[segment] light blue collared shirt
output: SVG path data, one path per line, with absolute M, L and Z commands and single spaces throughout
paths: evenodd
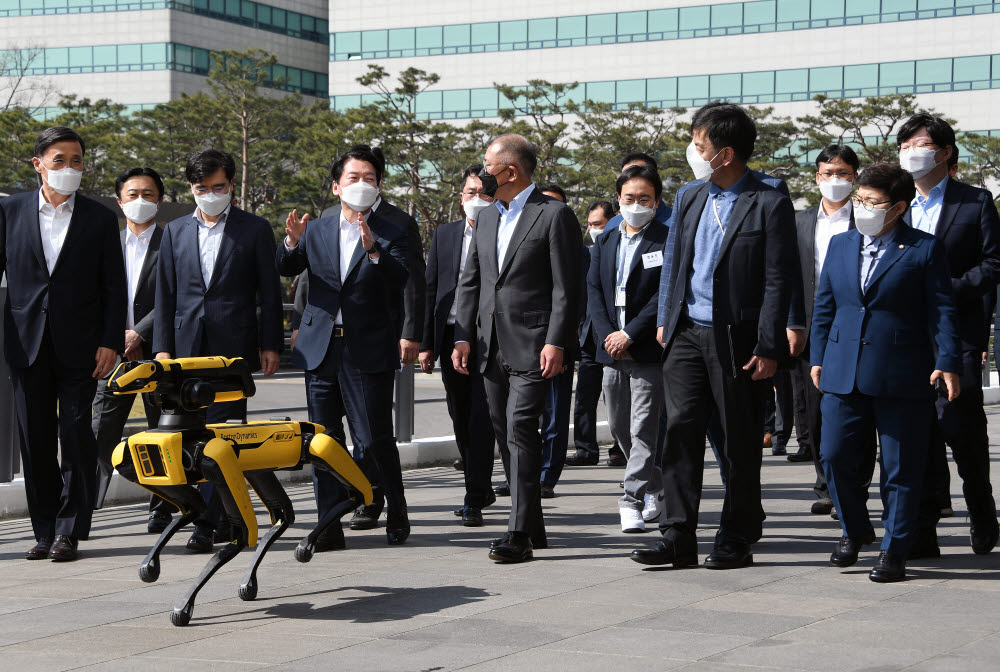
M 517 225 L 527 199 L 536 186 L 532 183 L 510 201 L 509 206 L 505 207 L 498 200 L 495 204 L 500 214 L 498 227 L 497 244 L 497 258 L 498 268 L 502 268 L 506 251 Z
M 943 204 L 943 200 L 949 177 L 947 174 L 943 180 L 934 187 L 925 199 L 918 193 L 911 203 L 910 209 L 912 226 L 916 229 L 935 235 Z
M 709 185 L 709 194 L 702 212 L 695 238 L 693 264 L 690 274 L 685 301 L 689 320 L 703 326 L 713 326 L 713 289 L 714 273 L 722 243 L 734 206 L 745 184 L 749 170 L 734 185 L 724 190 L 714 183 Z
M 864 294 L 867 290 L 867 286 L 878 264 L 894 239 L 897 229 L 896 226 L 888 232 L 877 238 L 864 235 L 860 253 L 861 257 L 861 262 L 859 266 L 859 283 Z
M 624 288 L 633 265 L 635 253 L 649 224 L 637 233 L 629 235 L 626 230 L 626 224 L 623 220 L 619 227 L 621 237 L 618 246 L 616 268 L 616 278 L 615 297 L 619 288 Z M 617 306 L 619 329 L 625 329 L 625 306 Z
M 215 266 L 227 220 L 231 207 L 230 203 L 213 224 L 208 222 L 203 217 L 200 209 L 196 209 L 192 216 L 197 222 L 198 243 L 201 269 L 205 286 L 208 286 L 214 273 Z

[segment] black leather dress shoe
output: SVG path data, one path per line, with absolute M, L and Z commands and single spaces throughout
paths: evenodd
M 375 504 L 363 506 L 356 510 L 349 524 L 351 530 L 363 530 L 374 529 L 378 527 L 378 520 L 381 514 L 382 507 Z
M 574 454 L 566 457 L 565 462 L 565 466 L 593 466 L 599 464 L 599 454 L 591 454 L 584 451 L 577 450 Z
M 506 563 L 518 563 L 533 559 L 533 548 L 529 537 L 526 533 L 512 532 L 507 535 L 507 540 L 490 549 L 489 558 L 497 562 Z
M 881 551 L 875 565 L 869 574 L 869 579 L 874 582 L 883 583 L 902 581 L 905 577 L 905 563 L 904 559 L 886 551 Z
M 994 514 L 990 516 L 978 521 L 973 519 L 970 529 L 970 537 L 972 550 L 977 554 L 989 554 L 997 544 L 1000 533 L 1000 526 Z
M 32 548 L 25 553 L 25 559 L 30 560 L 38 560 L 47 559 L 52 545 L 52 539 L 44 538 L 36 543 Z
M 543 536 L 542 537 L 532 538 L 529 536 L 534 550 L 543 550 L 548 549 L 547 538 Z M 499 538 L 491 540 L 489 546 L 491 550 L 497 546 L 510 540 L 511 532 L 507 532 Z
M 786 459 L 790 462 L 797 463 L 804 462 L 808 462 L 812 461 L 812 456 L 809 451 L 805 451 L 799 450 L 798 452 L 792 453 L 787 454 Z
M 458 459 L 453 462 L 453 468 L 460 472 L 464 472 L 465 467 L 463 459 Z
M 346 549 L 346 543 L 343 529 L 339 520 L 337 520 L 330 525 L 320 534 L 316 540 L 314 550 L 316 552 L 322 552 L 342 550 Z
M 609 456 L 606 463 L 608 467 L 625 467 L 627 463 L 627 459 L 623 453 L 616 453 L 614 454 L 609 454 Z
M 172 519 L 171 514 L 157 513 L 152 513 L 149 517 L 147 527 L 147 532 L 150 534 L 159 534 L 163 532 L 170 523 Z
M 494 487 L 493 491 L 496 497 L 506 497 L 510 496 L 510 489 L 508 483 L 504 483 Z
M 941 555 L 938 540 L 936 533 L 936 528 L 919 528 L 914 535 L 914 539 L 910 550 L 906 559 L 928 559 L 939 558 Z
M 66 562 L 76 560 L 78 555 L 78 541 L 75 539 L 66 535 L 57 535 L 50 549 L 48 558 L 56 562 Z
M 483 526 L 484 522 L 481 510 L 473 507 L 465 507 L 462 516 L 462 525 L 468 527 L 476 527 Z
M 856 564 L 860 550 L 863 546 L 872 544 L 875 540 L 874 530 L 871 530 L 865 537 L 851 537 L 845 536 L 841 538 L 830 558 L 831 564 L 838 567 L 849 567 Z
M 824 498 L 822 499 L 818 499 L 811 504 L 811 514 L 824 515 L 830 514 L 833 510 L 833 503 L 831 499 Z
M 712 569 L 732 569 L 745 567 L 753 564 L 752 548 L 750 544 L 728 541 L 717 542 L 713 550 L 705 560 L 704 567 Z
M 390 507 L 387 517 L 386 533 L 388 545 L 401 545 L 406 541 L 410 534 L 410 526 L 407 509 L 405 505 L 398 509 Z
M 489 547 L 491 551 L 498 546 L 510 540 L 511 532 L 507 532 L 499 538 L 494 539 L 490 541 Z
M 697 545 L 695 540 L 669 539 L 661 539 L 649 548 L 634 550 L 629 557 L 635 562 L 646 565 L 662 565 L 671 564 L 676 568 L 698 565 L 697 552 Z
M 547 498 L 555 498 L 554 488 L 553 486 L 541 485 L 540 490 L 540 497 L 544 499 Z
M 186 544 L 186 549 L 195 553 L 210 553 L 213 549 L 213 531 L 206 529 L 196 528 L 194 532 Z
M 776 444 L 773 448 L 771 452 L 772 456 L 787 456 L 787 451 L 785 446 L 779 445 Z

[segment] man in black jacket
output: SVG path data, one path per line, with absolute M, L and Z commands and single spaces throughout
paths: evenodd
M 84 169 L 85 143 L 76 132 L 63 126 L 44 129 L 35 142 L 32 164 L 42 179 L 41 189 L 0 199 L 0 273 L 7 273 L 8 295 L 5 311 L 5 355 L 12 370 L 27 501 L 37 544 L 25 554 L 27 559 L 76 560 L 79 541 L 89 538 L 97 473 L 97 446 L 90 424 L 90 413 L 98 379 L 108 374 L 125 345 L 126 285 L 117 221 L 112 211 L 77 192 Z

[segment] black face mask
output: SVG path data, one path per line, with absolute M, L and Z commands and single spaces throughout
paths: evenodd
M 490 197 L 494 197 L 500 185 L 497 180 L 496 176 L 488 173 L 485 167 L 480 172 L 478 176 L 482 183 L 482 194 Z

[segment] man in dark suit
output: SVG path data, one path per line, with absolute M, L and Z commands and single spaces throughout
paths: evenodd
M 84 167 L 85 144 L 76 132 L 63 126 L 44 129 L 35 142 L 32 163 L 42 180 L 41 189 L 11 196 L 0 201 L 0 273 L 6 272 L 9 292 L 5 308 L 5 353 L 12 372 L 27 501 L 36 543 L 26 554 L 26 559 L 76 560 L 79 541 L 89 539 L 97 475 L 97 446 L 90 424 L 90 411 L 98 380 L 110 371 L 124 345 L 126 302 L 125 273 L 115 215 L 101 204 L 77 193 Z
M 937 421 L 933 426 L 932 444 L 918 536 L 913 548 L 913 557 L 937 557 L 940 553 L 934 528 L 940 516 L 941 507 L 937 499 L 947 475 L 945 444 L 950 446 L 961 478 L 971 526 L 970 535 L 972 549 L 979 554 L 989 553 L 996 545 L 1000 532 L 989 473 L 990 466 L 987 421 L 983 408 L 981 369 L 982 354 L 987 348 L 986 334 L 988 327 L 982 305 L 983 298 L 995 288 L 1000 275 L 1000 220 L 990 192 L 963 183 L 949 177 L 949 162 L 956 149 L 955 131 L 941 118 L 922 113 L 913 116 L 901 126 L 897 135 L 901 166 L 913 175 L 917 194 L 902 220 L 915 229 L 931 234 L 943 245 L 950 269 L 962 349 L 961 395 L 953 401 L 940 397 L 936 400 Z
M 846 145 L 834 144 L 823 149 L 816 159 L 816 181 L 822 194 L 821 205 L 796 213 L 796 226 L 803 292 L 804 322 L 807 334 L 811 327 L 814 302 L 821 272 L 831 239 L 834 235 L 854 229 L 854 214 L 850 197 L 857 179 L 860 163 L 855 151 Z M 819 448 L 822 432 L 820 405 L 821 394 L 810 378 L 810 362 L 807 339 L 805 349 L 792 368 L 793 384 L 802 392 L 805 403 L 805 414 L 799 424 L 799 452 L 787 456 L 789 461 L 812 461 L 816 474 L 814 490 L 817 499 L 811 506 L 812 514 L 831 514 L 833 504 L 820 460 Z M 865 453 L 867 467 L 862 478 L 870 480 L 876 457 L 876 443 L 873 435 Z
M 521 562 L 532 558 L 534 548 L 547 547 L 540 495 L 541 447 L 539 420 L 549 380 L 562 371 L 564 352 L 575 343 L 580 285 L 580 228 L 574 213 L 563 203 L 540 195 L 531 180 L 538 158 L 533 146 L 520 135 L 502 135 L 487 148 L 482 176 L 484 192 L 498 199 L 497 207 L 483 210 L 478 217 L 466 267 L 457 292 L 458 311 L 453 365 L 462 374 L 472 365 L 485 374 L 487 396 L 497 441 L 509 449 L 512 502 L 507 534 L 491 547 L 490 558 L 502 562 Z M 477 360 L 471 360 L 472 343 L 476 344 Z
M 427 374 L 433 371 L 435 359 L 439 357 L 447 404 L 463 466 L 466 488 L 464 504 L 457 512 L 465 526 L 483 526 L 482 509 L 495 502 L 496 497 L 491 488 L 491 478 L 494 461 L 495 437 L 491 423 L 482 374 L 474 366 L 466 376 L 456 372 L 451 361 L 457 312 L 455 296 L 460 276 L 466 265 L 477 215 L 483 210 L 492 207 L 492 198 L 482 194 L 482 182 L 478 176 L 483 166 L 475 163 L 463 172 L 461 198 L 465 219 L 443 224 L 436 229 L 429 251 L 427 267 L 427 305 L 424 334 L 419 359 L 422 370 Z
M 704 565 L 721 570 L 746 566 L 752 562 L 751 545 L 761 537 L 763 518 L 760 487 L 763 382 L 777 371 L 777 362 L 789 349 L 786 333 L 793 287 L 799 283 L 793 209 L 788 199 L 750 175 L 745 164 L 754 150 L 756 127 L 744 110 L 733 104 L 713 103 L 698 109 L 692 120 L 693 143 L 688 147 L 688 160 L 697 178 L 710 181 L 686 190 L 675 204 L 675 216 L 666 246 L 673 249 L 669 296 L 660 295 L 659 324 L 665 344 L 663 368 L 667 421 L 667 438 L 663 461 L 665 508 L 663 539 L 652 548 L 634 551 L 633 560 L 646 564 L 696 565 L 697 559 L 696 532 L 701 493 L 706 432 L 713 411 L 719 414 L 722 431 L 720 453 L 730 468 L 720 526 L 713 550 Z
M 419 226 L 412 215 L 389 202 L 380 193 L 371 209 L 381 218 L 403 227 L 407 232 L 407 248 L 408 252 L 407 267 L 409 273 L 402 297 L 402 320 L 399 336 L 399 358 L 403 368 L 417 361 L 420 342 L 423 335 L 426 294 L 426 268 L 423 250 L 423 242 Z M 376 488 L 375 501 L 370 505 L 359 509 L 351 521 L 351 528 L 357 530 L 375 528 L 384 504 L 381 488 Z M 376 160 L 379 173 L 383 178 L 386 174 L 386 161 L 381 148 L 357 145 L 352 148 L 370 152 Z M 338 216 L 340 206 L 334 206 L 323 211 L 321 217 Z M 381 177 L 377 187 L 381 193 L 382 186 Z
M 403 292 L 407 279 L 407 233 L 404 227 L 372 211 L 383 176 L 379 161 L 367 147 L 354 147 L 336 161 L 332 169 L 333 193 L 342 201 L 335 215 L 310 222 L 307 214 L 300 219 L 294 209 L 287 219 L 286 236 L 276 255 L 277 269 L 286 278 L 308 271 L 310 290 L 295 347 L 306 370 L 306 386 L 310 420 L 323 425 L 341 444 L 347 444 L 342 420 L 346 414 L 354 443 L 355 458 L 378 491 L 370 518 L 373 527 L 381 512 L 381 501 L 388 503 L 386 534 L 389 545 L 403 544 L 410 530 L 398 451 L 393 430 L 392 415 L 394 376 L 399 367 L 399 332 L 403 318 Z M 314 471 L 314 485 L 320 518 L 347 498 L 347 492 L 337 479 L 325 472 Z M 318 541 L 317 550 L 344 549 L 343 527 L 335 523 Z
M 163 181 L 152 168 L 140 167 L 125 171 L 116 179 L 115 186 L 118 202 L 126 217 L 126 228 L 121 233 L 121 247 L 125 260 L 127 296 L 127 311 L 124 358 L 130 361 L 153 359 L 155 354 L 152 349 L 157 260 L 163 231 L 156 224 L 156 215 L 163 198 Z M 111 463 L 112 452 L 121 439 L 123 430 L 135 400 L 133 395 L 115 395 L 108 390 L 106 377 L 100 380 L 94 401 L 92 426 L 98 445 L 98 481 L 94 509 L 101 509 L 114 470 Z M 150 500 L 149 532 L 159 534 L 167 526 L 176 507 L 153 494 Z M 149 429 L 156 428 L 160 415 L 159 408 L 144 393 L 142 399 Z
M 159 250 L 152 344 L 157 358 L 204 356 L 242 357 L 252 370 L 262 369 L 268 377 L 277 370 L 283 335 L 280 281 L 273 265 L 275 244 L 272 229 L 266 220 L 238 209 L 232 202 L 235 165 L 232 155 L 211 148 L 194 153 L 188 161 L 184 172 L 197 206 L 193 214 L 171 221 L 164 230 Z M 211 552 L 216 529 L 224 533 L 225 514 L 211 484 L 199 486 L 210 508 L 195 523 L 195 530 L 186 547 L 193 552 Z M 247 400 L 212 404 L 207 410 L 207 422 L 246 421 Z
M 611 432 L 628 457 L 624 481 L 625 492 L 619 502 L 622 532 L 642 532 L 645 528 L 643 511 L 650 500 L 654 502 L 649 515 L 658 517 L 660 496 L 663 487 L 660 469 L 656 460 L 659 423 L 663 407 L 663 391 L 660 358 L 662 350 L 656 340 L 656 319 L 660 270 L 668 229 L 654 218 L 662 190 L 662 180 L 653 168 L 639 165 L 627 168 L 618 179 L 616 184 L 623 222 L 618 228 L 610 230 L 595 243 L 588 278 L 589 309 L 598 346 L 597 361 L 604 365 L 603 384 Z

